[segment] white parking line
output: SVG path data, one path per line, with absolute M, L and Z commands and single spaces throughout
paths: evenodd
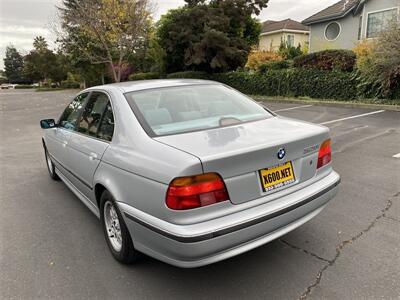
M 314 105 L 305 105 L 301 106 L 293 107 L 290 108 L 282 109 L 274 111 L 275 112 L 280 112 L 293 110 L 301 108 L 305 108 L 313 106 Z
M 400 153 L 397 154 L 392 157 L 396 158 L 400 158 Z
M 348 117 L 339 119 L 326 122 L 320 123 L 320 125 L 325 125 L 342 121 L 358 118 L 363 117 L 380 113 L 385 112 L 385 110 L 381 110 L 379 111 L 378 111 L 362 114 Z

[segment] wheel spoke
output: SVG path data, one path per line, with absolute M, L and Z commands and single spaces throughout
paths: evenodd
M 114 205 L 114 204 L 109 201 L 107 201 L 104 206 L 103 215 L 104 213 L 104 221 L 108 235 L 108 238 L 111 245 L 114 249 L 116 251 L 120 251 L 122 247 L 122 236 L 119 219 L 116 209 Z

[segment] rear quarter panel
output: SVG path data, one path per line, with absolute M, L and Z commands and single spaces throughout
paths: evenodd
M 94 180 L 94 184 L 101 184 L 109 190 L 118 202 L 122 202 L 153 216 L 165 220 L 170 219 L 170 210 L 166 207 L 165 198 L 169 183 L 175 178 L 178 177 L 198 174 L 202 173 L 201 163 L 196 157 L 162 144 L 155 142 L 149 150 L 134 150 L 119 146 L 111 145 L 106 151 L 96 172 Z
M 201 162 L 197 157 L 154 140 L 149 137 L 140 125 L 121 91 L 110 86 L 107 92 L 111 97 L 115 120 L 115 125 L 113 139 L 104 154 L 94 176 L 93 185 L 101 184 L 108 189 L 117 201 L 125 203 L 155 217 L 163 219 L 169 219 L 169 210 L 165 204 L 166 191 L 171 180 L 177 177 L 199 174 L 203 172 Z

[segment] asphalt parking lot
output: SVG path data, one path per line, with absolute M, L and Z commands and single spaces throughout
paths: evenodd
M 60 182 L 53 182 L 48 175 L 42 149 L 39 120 L 45 118 L 57 118 L 73 95 L 73 91 L 39 92 L 24 90 L 0 90 L 0 299 L 189 299 L 380 299 L 400 299 L 400 158 L 395 157 L 400 151 L 400 112 L 276 103 L 266 104 L 281 115 L 324 124 L 330 128 L 333 140 L 334 168 L 343 177 L 339 194 L 318 217 L 280 239 L 237 257 L 212 265 L 197 269 L 178 269 L 145 256 L 137 265 L 124 266 L 116 262 L 108 251 L 98 219 Z

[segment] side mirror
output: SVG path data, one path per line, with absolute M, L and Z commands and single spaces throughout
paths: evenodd
M 54 119 L 45 119 L 40 121 L 40 125 L 42 129 L 48 129 L 57 127 L 56 123 Z

